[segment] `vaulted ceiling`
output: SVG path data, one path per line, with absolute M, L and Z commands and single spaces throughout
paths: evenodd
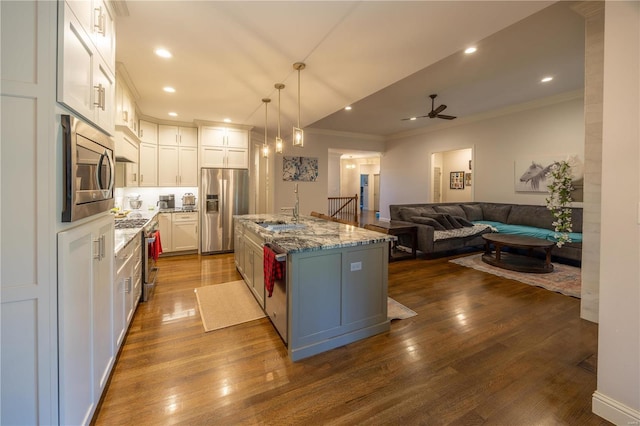
M 292 66 L 294 62 L 306 62 L 306 68 L 300 72 L 301 126 L 379 135 L 390 135 L 433 124 L 441 120 L 425 118 L 412 121 L 401 121 L 406 117 L 425 115 L 430 109 L 429 93 L 437 93 L 436 106 L 442 103 L 449 105 L 444 113 L 461 117 L 582 88 L 584 79 L 584 27 L 582 18 L 571 9 L 572 2 L 514 1 L 382 1 L 347 2 L 285 1 L 229 2 L 207 1 L 127 1 L 118 8 L 117 27 L 117 59 L 133 86 L 138 106 L 145 116 L 188 123 L 196 119 L 221 122 L 228 117 L 235 123 L 252 125 L 262 132 L 265 118 L 262 98 L 269 97 L 269 134 L 274 135 L 277 122 L 278 94 L 273 84 L 284 83 L 286 87 L 281 91 L 281 119 L 283 136 L 287 136 L 298 118 L 297 89 L 299 76 Z M 170 59 L 160 58 L 153 53 L 160 46 L 174 54 Z M 471 44 L 479 50 L 467 56 L 462 51 Z M 539 79 L 547 75 L 555 77 L 551 83 L 542 84 Z M 167 93 L 162 90 L 166 86 L 175 87 L 176 93 Z M 178 113 L 175 119 L 167 115 L 170 110 Z M 350 112 L 342 109 L 348 105 L 354 107 Z

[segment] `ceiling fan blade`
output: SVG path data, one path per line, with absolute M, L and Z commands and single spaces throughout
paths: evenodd
M 434 110 L 432 112 L 433 115 L 435 115 L 439 114 L 447 108 L 447 106 L 443 104 L 442 104 Z
M 438 114 L 437 117 L 443 119 L 450 120 L 452 120 L 458 117 L 454 116 Z
M 401 121 L 405 121 L 421 118 L 425 118 L 430 117 L 429 115 L 426 115 L 422 116 L 410 117 L 401 119 Z

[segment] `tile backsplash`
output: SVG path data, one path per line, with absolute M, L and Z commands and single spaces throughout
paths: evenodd
M 199 204 L 198 191 L 198 187 L 139 187 L 137 188 L 115 188 L 115 206 L 125 210 L 132 210 L 128 202 L 128 196 L 132 194 L 138 194 L 143 201 L 140 210 L 158 210 L 157 204 L 161 195 L 174 194 L 175 200 L 175 207 L 178 208 L 182 207 L 182 196 L 187 193 L 193 193 L 196 197 L 196 204 Z

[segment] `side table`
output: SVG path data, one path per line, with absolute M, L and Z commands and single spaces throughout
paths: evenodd
M 389 258 L 389 262 L 411 258 L 415 259 L 417 250 L 417 227 L 410 225 L 395 225 L 390 222 L 377 221 L 370 224 L 365 224 L 363 228 L 370 230 L 394 236 L 409 235 L 411 239 L 411 253 L 394 254 L 393 251 L 394 243 L 390 241 Z

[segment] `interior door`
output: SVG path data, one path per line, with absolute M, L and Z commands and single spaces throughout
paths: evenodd
M 442 175 L 440 167 L 434 167 L 433 194 L 433 202 L 436 203 L 442 202 L 441 199 L 442 195 L 441 194 L 441 175 Z
M 380 192 L 380 175 L 378 174 L 374 174 L 374 195 L 373 193 L 374 201 L 374 211 L 379 211 L 380 209 L 380 200 L 379 196 Z

